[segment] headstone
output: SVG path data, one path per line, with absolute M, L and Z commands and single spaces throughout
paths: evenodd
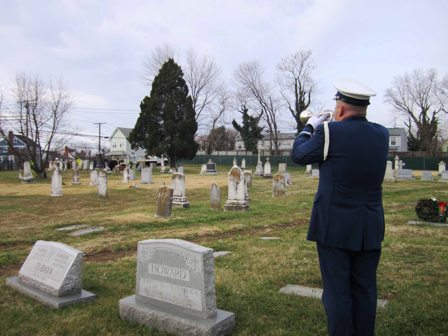
M 391 162 L 393 161 L 387 161 L 385 174 L 384 179 L 385 182 L 395 182 L 394 172 L 392 168 L 393 163 Z
M 396 179 L 399 180 L 412 180 L 413 178 L 413 171 L 410 169 L 398 169 L 400 170 L 396 171 Z
M 51 196 L 58 197 L 63 195 L 62 186 L 62 175 L 60 163 L 59 161 L 55 161 L 52 166 L 52 171 L 53 171 L 52 175 L 51 184 Z
M 126 166 L 123 170 L 123 176 L 122 183 L 128 183 L 129 181 L 129 168 Z
M 271 178 L 272 176 L 272 172 L 271 165 L 269 159 L 269 157 L 267 157 L 264 166 L 263 176 L 266 178 Z
M 160 330 L 172 334 L 186 336 L 204 336 L 229 335 L 235 324 L 235 317 L 233 313 L 217 309 L 216 301 L 213 249 L 208 248 L 185 241 L 176 239 L 164 239 L 160 240 L 147 240 L 138 242 L 137 253 L 137 267 L 136 294 L 120 300 L 119 305 L 119 312 L 122 319 L 145 325 L 150 328 Z
M 94 298 L 95 294 L 82 290 L 82 260 L 84 253 L 69 246 L 62 243 L 38 240 L 34 245 L 30 253 L 26 259 L 19 272 L 18 276 L 8 278 L 6 284 L 25 295 L 37 300 L 44 304 L 53 308 L 61 308 L 68 305 L 82 301 L 90 300 Z
M 56 231 L 70 231 L 86 227 L 88 226 L 84 224 L 77 224 L 69 226 L 56 229 Z
M 246 161 L 244 157 L 242 160 L 241 167 L 241 169 L 244 170 L 246 169 Z
M 184 174 L 184 167 L 182 166 L 178 166 L 177 168 L 177 172 L 183 174 Z
M 151 184 L 152 182 L 152 167 L 145 167 L 141 169 L 141 184 Z
M 157 196 L 157 207 L 155 215 L 157 217 L 171 217 L 172 207 L 173 189 L 165 186 L 164 186 L 159 189 Z
M 218 252 L 214 252 L 213 255 L 215 259 L 221 257 L 231 254 L 233 253 L 230 251 L 216 251 Z
M 225 204 L 224 209 L 227 211 L 246 211 L 249 207 L 248 203 L 246 199 L 246 185 L 243 172 L 239 167 L 233 167 L 228 174 L 228 199 Z
M 250 188 L 252 185 L 252 174 L 251 170 L 245 170 L 243 171 L 244 175 L 247 188 Z
M 283 173 L 282 175 L 284 176 L 285 180 L 286 187 L 287 186 L 291 186 L 292 184 L 292 177 L 290 173 Z
M 166 173 L 166 169 L 163 155 L 161 155 L 161 160 L 160 173 Z
M 83 165 L 82 169 L 86 171 L 88 170 L 89 166 L 89 160 L 85 160 L 83 161 Z
M 238 166 L 237 161 L 237 160 L 234 156 L 233 162 L 233 166 Z
M 263 167 L 260 157 L 260 151 L 258 151 L 258 157 L 256 169 L 254 175 L 257 176 L 262 176 L 263 174 Z
M 319 178 L 319 169 L 312 169 L 311 173 L 311 177 L 314 178 Z
M 276 174 L 273 176 L 272 189 L 272 196 L 275 197 L 281 197 L 285 196 L 286 192 L 286 185 L 284 176 L 281 174 Z
M 216 163 L 212 162 L 212 161 L 213 160 L 209 159 L 206 165 L 206 172 L 204 173 L 211 175 L 216 175 L 217 173 L 216 167 Z
M 24 182 L 28 183 L 32 181 L 33 180 L 33 176 L 30 163 L 29 161 L 25 161 L 23 165 L 23 175 L 19 176 L 23 183 Z
M 280 240 L 280 237 L 274 236 L 263 236 L 265 237 L 260 237 L 261 240 L 269 241 L 274 240 Z
M 279 163 L 278 172 L 279 173 L 281 174 L 286 173 L 286 169 L 287 165 L 286 163 Z
M 311 176 L 312 170 L 312 165 L 306 165 L 306 167 L 305 174 L 309 176 Z
M 73 170 L 78 169 L 77 161 L 75 160 L 73 160 L 71 164 L 72 164 L 72 168 Z
M 399 162 L 400 160 L 397 154 L 394 158 L 394 169 L 395 171 L 400 169 L 402 167 L 399 167 Z
M 438 167 L 439 175 L 441 175 L 443 171 L 446 171 L 446 165 L 444 161 L 441 161 L 438 163 Z
M 92 170 L 90 173 L 90 181 L 89 186 L 97 186 L 98 184 L 98 172 L 96 170 Z
M 63 170 L 66 171 L 67 171 L 68 167 L 67 169 L 68 164 L 67 166 L 67 161 L 64 161 L 63 164 Z
M 94 168 L 94 162 L 90 162 L 89 165 L 89 170 L 93 170 Z
M 323 298 L 322 297 L 323 290 L 319 288 L 314 288 L 305 286 L 288 284 L 287 285 L 279 290 L 280 293 L 286 294 L 290 294 L 305 297 L 309 297 L 319 299 Z M 385 308 L 386 306 L 389 302 L 388 300 L 378 299 L 377 302 L 377 308 Z
M 198 174 L 203 175 L 207 174 L 206 173 L 206 171 L 207 167 L 206 164 L 202 164 L 201 167 L 200 173 Z
M 422 171 L 421 174 L 421 181 L 431 181 L 433 180 L 432 176 L 432 172 L 430 171 Z
M 98 173 L 98 194 L 99 198 L 103 198 L 104 199 L 108 198 L 108 183 L 107 174 L 105 170 L 100 170 Z
M 80 176 L 79 171 L 78 169 L 73 169 L 72 176 L 72 185 L 79 185 L 81 184 L 80 180 Z
M 105 230 L 104 227 L 92 226 L 94 227 L 89 227 L 85 229 L 78 230 L 70 233 L 70 236 L 76 237 L 81 236 L 92 233 L 104 231 Z
M 189 207 L 189 203 L 186 197 L 185 179 L 185 175 L 180 173 L 173 173 L 172 178 L 173 200 L 172 199 L 173 206 L 180 206 L 184 208 L 188 208 Z
M 133 168 L 129 168 L 128 171 L 128 179 L 129 181 L 133 180 L 131 181 L 135 180 L 135 169 Z
M 216 183 L 212 183 L 210 190 L 210 205 L 211 209 L 216 210 L 221 210 L 221 192 L 219 187 Z
M 442 171 L 441 175 L 441 179 L 439 180 L 446 182 L 448 181 L 448 171 L 444 170 L 446 171 Z

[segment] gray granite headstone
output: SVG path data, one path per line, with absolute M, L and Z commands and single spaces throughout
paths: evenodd
M 126 166 L 123 170 L 123 176 L 122 183 L 128 183 L 129 181 L 129 168 Z
M 20 292 L 41 302 L 53 308 L 60 308 L 74 303 L 93 299 L 95 294 L 82 290 L 82 264 L 83 252 L 62 243 L 39 240 L 36 242 L 21 268 L 17 277 L 11 277 L 7 279 L 6 284 Z
M 290 294 L 305 297 L 309 297 L 314 298 L 321 299 L 323 291 L 323 290 L 319 288 L 314 288 L 305 286 L 289 284 L 288 285 L 280 289 L 279 292 L 285 294 Z M 388 304 L 388 300 L 378 299 L 377 302 L 377 308 L 383 308 Z
M 431 171 L 422 171 L 421 176 L 421 180 L 424 181 L 431 181 L 433 180 L 432 173 Z
M 399 180 L 412 180 L 413 178 L 413 171 L 410 169 L 400 169 L 396 171 L 396 179 Z
M 209 160 L 206 165 L 206 169 L 205 174 L 212 175 L 216 175 L 217 173 L 216 167 L 216 163 L 215 163 L 210 160 Z
M 157 196 L 157 207 L 155 215 L 157 217 L 171 217 L 172 207 L 173 189 L 165 186 L 159 189 Z
M 178 239 L 164 239 L 160 240 L 147 240 L 138 242 L 137 253 L 137 267 L 136 294 L 120 300 L 119 305 L 119 312 L 122 319 L 142 324 L 154 329 L 160 330 L 177 335 L 205 336 L 224 335 L 230 334 L 235 324 L 235 317 L 233 313 L 217 309 L 216 302 L 213 250 L 202 246 Z
M 281 174 L 276 174 L 273 176 L 272 189 L 272 196 L 275 197 L 282 197 L 286 195 L 286 184 L 284 176 Z
M 246 169 L 246 161 L 244 157 L 242 160 L 241 167 L 241 169 L 244 169 L 242 170 Z
M 141 184 L 151 184 L 152 182 L 152 167 L 145 167 L 141 169 Z
M 448 182 L 448 171 L 444 170 L 446 171 L 442 171 L 441 174 L 441 179 L 439 180 L 446 182 Z
M 221 192 L 219 187 L 216 183 L 212 183 L 210 190 L 210 205 L 211 209 L 216 210 L 221 210 Z
M 444 170 L 445 172 L 446 170 L 446 165 L 444 161 L 440 161 L 438 164 L 438 170 L 440 176 Z
M 306 167 L 305 174 L 309 176 L 311 175 L 312 171 L 312 165 L 306 165 Z
M 319 178 L 319 169 L 312 169 L 311 173 L 311 177 L 315 178 Z
M 105 230 L 104 227 L 97 226 L 93 226 L 85 229 L 78 230 L 70 233 L 70 236 L 74 236 L 75 237 L 84 235 L 92 233 L 104 231 Z

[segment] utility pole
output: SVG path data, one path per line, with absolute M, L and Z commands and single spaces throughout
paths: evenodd
M 101 148 L 101 125 L 106 123 L 104 122 L 101 122 L 97 123 L 93 123 L 94 125 L 98 125 L 99 129 L 98 144 L 98 153 L 97 168 L 105 168 L 104 161 L 102 157 Z

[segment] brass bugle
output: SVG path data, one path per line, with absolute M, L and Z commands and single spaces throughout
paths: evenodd
M 315 113 L 309 110 L 306 110 L 302 111 L 299 117 L 301 122 L 305 125 L 306 125 L 308 121 L 312 116 L 317 115 L 328 115 L 328 117 L 327 121 L 331 121 L 333 116 L 333 111 L 328 109 L 326 109 L 319 112 Z

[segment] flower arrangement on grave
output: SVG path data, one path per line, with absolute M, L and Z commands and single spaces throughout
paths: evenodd
M 428 199 L 420 199 L 417 203 L 415 210 L 418 218 L 424 221 L 433 222 L 446 222 L 448 214 L 448 202 L 438 200 L 434 198 Z

